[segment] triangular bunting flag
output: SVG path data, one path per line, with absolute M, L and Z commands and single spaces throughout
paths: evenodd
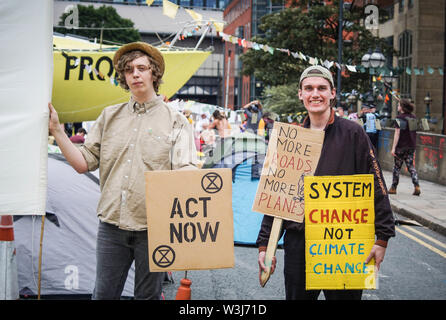
M 197 22 L 201 22 L 202 20 L 202 15 L 198 13 L 193 10 L 189 9 L 185 9 L 186 12 Z
M 151 4 L 155 1 L 153 0 L 146 0 L 146 4 L 149 6 L 151 6 Z
M 352 72 L 357 72 L 356 68 L 355 67 L 355 66 L 350 65 L 346 65 L 347 69 Z
M 179 6 L 167 0 L 163 0 L 163 14 L 169 17 L 169 18 L 174 19 L 177 13 Z
M 218 22 L 215 20 L 211 18 L 210 19 L 214 25 L 216 29 L 217 32 L 223 32 L 224 24 L 225 23 L 219 22 Z

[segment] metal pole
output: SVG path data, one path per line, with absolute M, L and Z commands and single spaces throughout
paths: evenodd
M 201 36 L 197 44 L 194 49 L 195 50 L 197 50 L 199 46 L 203 40 L 205 36 L 209 30 L 211 26 L 209 25 L 211 24 L 209 24 Z
M 343 39 L 343 11 L 344 1 L 340 0 L 339 5 L 340 5 L 339 12 L 338 33 L 338 63 L 341 68 L 342 61 Z M 337 107 L 341 107 L 341 69 L 338 68 L 337 73 L 337 91 L 336 93 Z
M 102 51 L 102 38 L 104 31 L 104 27 L 101 27 L 101 35 L 99 39 L 99 51 Z
M 172 41 L 169 46 L 169 48 L 172 48 L 173 46 L 176 42 L 180 36 L 182 32 L 183 32 L 186 27 L 187 26 L 183 26 L 183 28 L 179 31 L 178 31 L 176 35 Z
M 443 123 L 442 134 L 445 135 L 446 133 L 446 85 L 446 74 L 444 74 L 443 77 L 443 94 L 442 113 Z M 444 43 L 443 56 L 444 62 L 443 67 L 446 63 L 446 16 L 445 14 L 444 29 L 445 27 L 444 34 Z M 446 4 L 444 9 L 445 10 L 446 8 Z
M 227 69 L 226 84 L 225 105 L 225 114 L 227 109 L 228 104 L 228 100 L 229 84 L 229 77 L 231 61 L 231 50 L 228 50 L 228 64 Z

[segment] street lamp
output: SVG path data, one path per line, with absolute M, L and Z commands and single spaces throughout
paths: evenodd
M 385 65 L 386 59 L 384 55 L 382 54 L 381 50 L 377 47 L 374 52 L 370 55 L 370 63 L 371 67 L 376 68 L 381 68 Z
M 426 105 L 426 109 L 425 118 L 429 120 L 430 118 L 430 105 L 432 102 L 432 97 L 431 99 L 430 94 L 428 91 L 427 94 L 424 98 L 424 101 Z
M 368 68 L 370 67 L 370 58 L 372 54 L 372 52 L 370 48 L 368 52 L 369 53 L 367 53 L 363 56 L 361 60 L 361 65 L 362 63 L 363 67 Z

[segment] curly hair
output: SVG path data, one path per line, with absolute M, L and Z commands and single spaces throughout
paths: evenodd
M 126 53 L 121 56 L 116 67 L 117 74 L 116 79 L 121 87 L 126 90 L 129 90 L 129 87 L 126 82 L 125 77 L 124 70 L 127 64 L 140 57 L 145 56 L 148 58 L 150 65 L 152 71 L 153 85 L 155 92 L 158 92 L 159 87 L 162 83 L 162 76 L 159 65 L 157 64 L 155 60 L 144 52 L 139 50 L 133 50 L 135 51 L 130 51 Z

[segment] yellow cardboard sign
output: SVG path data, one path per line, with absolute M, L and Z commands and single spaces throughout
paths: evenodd
M 304 218 L 304 176 L 313 175 L 318 163 L 322 148 L 324 137 L 324 131 L 313 130 L 293 125 L 277 122 L 275 122 L 265 158 L 259 183 L 255 199 L 252 210 L 258 212 L 287 220 L 302 222 Z
M 305 225 L 306 289 L 376 289 L 376 284 L 374 264 L 373 258 L 367 265 L 365 262 L 375 241 L 375 231 L 374 222 L 375 218 L 374 203 L 374 177 L 370 174 L 362 175 L 305 177 Z
M 229 268 L 234 266 L 233 216 L 232 205 L 232 174 L 230 169 L 203 169 L 201 170 L 177 170 L 151 171 L 145 172 L 146 186 L 146 202 L 148 233 L 149 267 L 151 271 L 195 270 L 202 269 Z M 187 186 L 179 181 L 187 182 Z

